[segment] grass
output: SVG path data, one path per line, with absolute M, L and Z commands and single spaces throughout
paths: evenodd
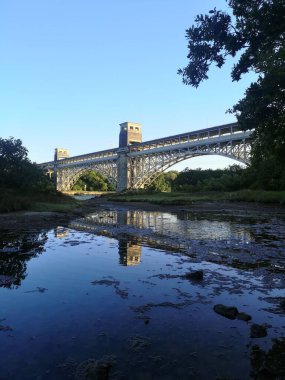
M 242 190 L 233 192 L 194 192 L 190 193 L 172 192 L 157 193 L 144 191 L 128 192 L 120 194 L 105 195 L 109 201 L 134 202 L 144 202 L 161 205 L 183 205 L 192 204 L 196 202 L 202 202 L 223 201 L 271 203 L 276 204 L 285 205 L 285 191 Z M 72 211 L 81 204 L 81 201 L 76 200 L 70 196 L 56 193 L 52 194 L 20 193 L 14 190 L 0 189 L 0 213 L 19 211 L 45 211 L 67 213 Z
M 19 191 L 8 189 L 0 189 L 0 213 L 3 213 L 19 211 L 42 211 L 67 212 L 71 211 L 80 204 L 80 202 L 71 197 L 65 195 L 54 193 L 50 194 L 38 193 L 20 193 Z
M 173 192 L 158 193 L 141 191 L 133 192 L 129 192 L 113 195 L 108 197 L 108 200 L 112 201 L 133 202 L 145 202 L 163 205 L 180 205 L 191 204 L 196 202 L 223 201 L 236 201 L 269 203 L 275 203 L 285 205 L 285 191 L 275 191 L 253 190 L 239 190 L 241 191 L 229 192 L 195 192 L 191 193 Z
M 39 202 L 35 202 L 30 209 L 30 210 L 34 211 L 43 212 L 43 211 L 48 212 L 56 212 L 67 213 L 73 211 L 76 206 L 78 206 L 78 204 L 73 202 L 71 203 L 57 203 Z

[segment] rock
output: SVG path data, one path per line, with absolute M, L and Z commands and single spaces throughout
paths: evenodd
M 129 344 L 130 349 L 135 352 L 137 352 L 143 350 L 147 348 L 151 345 L 151 341 L 148 338 L 140 336 L 133 336 L 135 337 L 131 337 L 128 342 Z
M 101 280 L 97 280 L 90 282 L 94 285 L 98 285 L 113 286 L 119 286 L 120 284 L 121 283 L 117 280 L 113 279 L 103 279 Z
M 267 336 L 267 331 L 266 326 L 262 325 L 254 324 L 251 327 L 251 333 L 250 337 L 253 338 L 261 338 Z
M 109 372 L 111 368 L 111 365 L 107 363 L 100 363 L 98 364 L 97 373 L 97 379 L 100 380 L 108 380 L 109 378 Z
M 203 272 L 202 270 L 198 270 L 198 271 L 191 272 L 184 275 L 184 277 L 190 280 L 200 281 L 203 280 Z
M 270 370 L 266 368 L 262 368 L 258 373 L 257 376 L 258 374 L 258 379 L 263 380 L 276 380 L 277 377 L 276 377 L 275 373 L 271 372 Z
M 112 355 L 101 358 L 100 360 L 89 359 L 79 364 L 77 368 L 75 376 L 75 380 L 109 380 L 109 373 L 116 361 L 116 357 Z
M 13 330 L 10 326 L 6 326 L 0 325 L 0 331 L 12 331 Z
M 237 319 L 242 320 L 247 322 L 251 320 L 252 318 L 249 314 L 242 312 L 240 312 L 239 314 L 238 312 Z
M 122 298 L 126 299 L 127 297 L 128 299 L 128 292 L 119 288 L 118 286 L 114 286 L 117 296 L 118 295 Z
M 48 290 L 47 288 L 39 287 L 38 286 L 36 290 L 26 291 L 24 292 L 27 293 L 34 293 L 36 292 L 43 293 Z
M 221 315 L 229 319 L 236 319 L 236 318 L 239 313 L 237 308 L 233 306 L 227 306 L 220 304 L 218 304 L 213 307 L 215 308 L 213 308 L 216 313 Z
M 280 306 L 284 311 L 285 309 L 285 299 L 282 299 L 280 302 Z

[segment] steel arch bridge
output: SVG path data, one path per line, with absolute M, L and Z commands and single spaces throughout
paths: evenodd
M 234 123 L 214 127 L 166 137 L 145 142 L 141 142 L 141 133 L 140 124 L 128 122 L 121 124 L 120 141 L 119 148 L 111 149 L 77 156 L 60 159 L 56 157 L 54 161 L 38 164 L 49 173 L 54 172 L 55 181 L 57 190 L 62 192 L 70 190 L 78 179 L 88 170 L 94 170 L 105 176 L 112 184 L 116 185 L 117 191 L 122 191 L 128 189 L 139 189 L 149 185 L 164 171 L 176 164 L 189 158 L 204 155 L 218 155 L 230 158 L 245 164 L 249 164 L 251 150 L 252 130 L 243 131 Z

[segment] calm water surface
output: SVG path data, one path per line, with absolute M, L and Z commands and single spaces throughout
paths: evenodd
M 242 379 L 259 378 L 265 366 L 269 374 L 279 373 L 282 380 L 282 360 L 285 354 L 285 314 L 279 303 L 284 296 L 285 256 L 285 221 L 282 217 L 263 215 L 243 215 L 153 212 L 117 210 L 103 210 L 72 222 L 68 229 L 60 226 L 48 231 L 28 230 L 20 235 L 4 230 L 0 236 L 0 380 L 24 379 L 162 379 Z M 252 321 L 230 320 L 216 313 L 212 308 L 219 303 L 236 307 L 252 316 Z M 250 330 L 252 323 L 265 324 L 268 335 L 262 338 L 250 338 Z M 185 279 L 184 274 L 201 269 L 205 272 L 202 282 Z M 98 369 L 103 362 L 104 371 L 99 374 Z M 272 363 L 272 346 L 275 357 Z

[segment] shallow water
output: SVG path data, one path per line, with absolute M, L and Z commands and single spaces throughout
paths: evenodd
M 75 194 L 73 195 L 72 196 L 72 197 L 78 200 L 82 200 L 83 201 L 88 200 L 94 198 L 96 198 L 96 195 L 82 194 Z
M 265 367 L 271 375 L 285 376 L 283 360 L 285 353 L 285 312 L 280 306 L 280 298 L 284 297 L 285 257 L 285 220 L 280 216 L 259 215 L 190 213 L 183 212 L 173 213 L 132 210 L 102 210 L 72 222 L 68 228 L 58 227 L 49 231 L 30 230 L 18 236 L 8 231 L 0 235 L 0 379 L 56 379 L 94 379 L 99 360 L 107 364 L 107 369 L 100 379 L 241 379 L 258 378 Z M 234 306 L 252 316 L 252 321 L 230 320 L 213 311 L 214 304 Z M 250 330 L 252 323 L 266 324 L 268 336 L 261 338 L 250 338 Z M 184 274 L 201 269 L 204 274 L 203 280 L 197 281 L 186 279 Z

